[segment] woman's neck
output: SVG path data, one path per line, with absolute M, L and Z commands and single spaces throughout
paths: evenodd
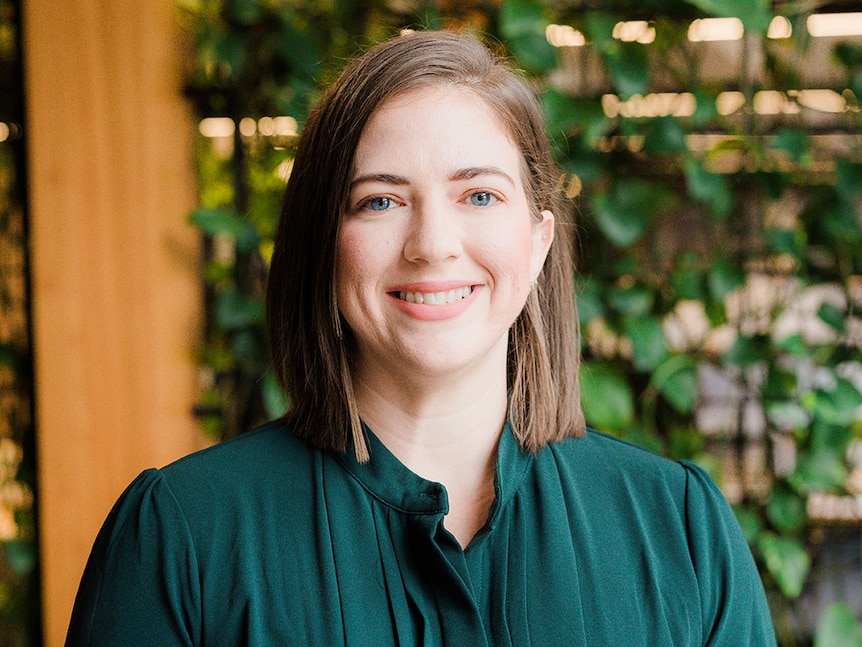
M 424 478 L 442 483 L 447 489 L 450 509 L 444 525 L 465 547 L 486 521 L 489 509 L 494 499 L 494 481 L 497 447 L 507 414 L 507 396 L 505 372 L 501 371 L 500 380 L 469 385 L 429 380 L 418 383 L 380 384 L 375 380 L 356 375 L 354 387 L 361 416 L 385 446 L 412 471 Z

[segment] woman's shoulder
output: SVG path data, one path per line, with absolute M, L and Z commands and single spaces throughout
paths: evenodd
M 673 460 L 619 438 L 589 428 L 583 438 L 572 438 L 549 446 L 549 451 L 539 458 L 540 466 L 542 461 L 573 488 L 594 488 L 606 495 L 618 495 L 625 498 L 648 502 L 662 499 L 675 501 L 674 507 L 683 507 L 692 487 L 707 497 L 723 497 L 711 478 L 702 468 L 687 460 Z
M 322 452 L 312 448 L 293 434 L 283 421 L 272 421 L 241 435 L 188 455 L 156 470 L 149 470 L 149 480 L 153 486 L 165 489 L 182 508 L 205 509 L 208 504 L 219 507 L 235 504 L 242 506 L 244 501 L 277 497 L 295 500 L 302 499 L 302 489 L 310 487 L 310 476 L 321 459 Z
M 233 480 L 240 476 L 268 473 L 275 473 L 298 469 L 312 460 L 316 452 L 291 432 L 287 424 L 279 420 L 274 420 L 238 436 L 211 446 L 183 457 L 163 467 L 158 471 L 172 480 L 204 474 L 210 477 L 224 476 Z
M 577 463 L 580 470 L 589 466 L 605 471 L 610 467 L 616 472 L 633 472 L 643 475 L 659 475 L 666 476 L 675 475 L 683 477 L 689 464 L 685 462 L 675 461 L 615 436 L 589 428 L 582 438 L 571 438 L 552 445 L 550 454 L 558 461 L 569 463 Z

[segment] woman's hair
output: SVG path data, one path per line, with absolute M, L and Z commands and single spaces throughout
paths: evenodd
M 385 101 L 418 88 L 441 85 L 465 89 L 483 100 L 494 112 L 523 157 L 524 184 L 534 220 L 547 208 L 555 213 L 557 232 L 536 287 L 510 330 L 508 356 L 509 418 L 515 435 L 523 447 L 532 452 L 553 441 L 583 434 L 584 420 L 580 409 L 578 375 L 579 342 L 574 297 L 571 226 L 558 206 L 559 175 L 552 159 L 539 104 L 522 79 L 474 37 L 448 32 L 412 32 L 383 43 L 353 61 L 323 95 L 310 114 L 300 136 L 291 175 L 286 188 L 267 287 L 267 318 L 274 369 L 292 404 L 285 417 L 295 433 L 314 446 L 345 452 L 351 444 L 359 460 L 367 460 L 368 453 L 351 380 L 350 331 L 339 313 L 336 296 L 335 263 L 340 224 L 346 207 L 357 144 L 370 117 Z

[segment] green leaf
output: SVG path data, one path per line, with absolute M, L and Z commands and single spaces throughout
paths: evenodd
M 232 0 L 228 5 L 230 16 L 239 23 L 246 26 L 252 25 L 260 20 L 264 14 L 263 8 L 257 0 Z
M 689 195 L 696 200 L 709 206 L 711 214 L 719 218 L 725 218 L 732 212 L 734 204 L 733 196 L 728 181 L 724 176 L 710 172 L 697 160 L 693 158 L 688 158 L 685 163 L 684 168 Z
M 273 419 L 282 417 L 288 410 L 290 405 L 290 400 L 279 384 L 272 370 L 268 370 L 264 375 L 261 386 L 261 394 L 264 408 L 268 417 Z
M 576 298 L 578 314 L 581 325 L 585 325 L 594 319 L 603 315 L 605 310 L 601 295 L 599 284 L 595 281 L 589 280 L 577 288 L 576 294 Z
M 820 306 L 817 312 L 817 317 L 837 331 L 842 333 L 846 331 L 847 327 L 847 313 L 844 308 L 840 308 L 828 302 L 823 302 Z
M 766 566 L 782 593 L 789 599 L 796 599 L 801 592 L 810 570 L 811 560 L 804 547 L 799 540 L 790 537 L 780 536 L 770 532 L 763 532 L 760 537 L 758 544 Z
M 834 57 L 839 63 L 848 68 L 862 65 L 862 45 L 845 42 L 841 42 L 836 45 L 833 51 Z
M 669 154 L 678 153 L 687 150 L 686 133 L 677 118 L 670 116 L 652 119 L 644 141 L 644 150 L 658 154 Z
M 725 364 L 741 366 L 750 366 L 759 362 L 769 356 L 769 343 L 767 338 L 761 335 L 748 336 L 740 335 L 729 350 L 725 353 L 722 359 Z
M 264 311 L 262 302 L 243 295 L 234 287 L 219 294 L 217 298 L 215 311 L 218 324 L 223 328 L 229 330 L 235 330 L 263 323 L 263 317 Z
M 801 257 L 806 248 L 805 238 L 805 234 L 802 230 L 792 229 L 779 229 L 769 228 L 764 231 L 768 243 L 770 248 L 777 253 L 782 254 L 788 254 L 801 259 Z
M 794 471 L 790 478 L 791 482 L 796 489 L 804 493 L 830 491 L 843 486 L 847 477 L 847 470 L 843 460 L 843 454 L 824 448 L 808 453 L 801 454 Z
M 807 522 L 806 505 L 804 500 L 795 492 L 788 488 L 778 488 L 773 491 L 766 508 L 767 516 L 774 527 L 783 533 L 790 534 L 796 534 L 802 531 Z
M 713 263 L 708 275 L 708 282 L 711 296 L 714 301 L 719 302 L 723 302 L 728 295 L 744 284 L 745 280 L 745 275 L 741 268 L 736 264 L 732 263 L 727 257 L 719 256 Z
M 593 46 L 602 52 L 606 52 L 619 46 L 621 44 L 613 38 L 613 31 L 616 25 L 620 20 L 619 16 L 599 11 L 591 11 L 584 14 L 584 24 L 586 33 Z
M 748 507 L 741 504 L 736 504 L 732 506 L 744 536 L 750 545 L 754 545 L 763 531 L 763 523 L 759 515 L 755 511 Z
M 836 170 L 837 192 L 844 202 L 852 204 L 862 192 L 862 164 L 849 162 L 843 160 L 838 162 Z
M 700 268 L 700 263 L 698 254 L 694 252 L 687 252 L 682 255 L 677 262 L 677 266 L 670 277 L 677 300 L 694 300 L 705 301 L 704 275 Z
M 768 199 L 776 201 L 782 198 L 791 184 L 790 179 L 790 175 L 786 172 L 778 170 L 767 171 L 760 170 L 755 172 L 752 176 L 756 186 L 763 191 L 764 196 Z
M 610 130 L 612 122 L 606 115 L 599 101 L 585 98 L 574 98 L 560 92 L 553 88 L 549 88 L 542 95 L 542 100 L 548 131 L 551 136 L 557 138 L 559 133 L 567 134 L 582 133 L 584 139 L 588 144 L 593 145 Z
M 663 187 L 638 178 L 620 177 L 614 183 L 609 192 L 602 191 L 595 194 L 593 201 L 593 209 L 597 224 L 602 232 L 615 246 L 623 248 L 632 245 L 642 237 L 655 213 L 667 200 Z
M 704 438 L 702 433 L 695 429 L 690 427 L 680 427 L 671 430 L 670 441 L 669 457 L 675 460 L 689 459 L 690 460 L 696 457 L 699 461 L 704 455 Z
M 580 374 L 581 399 L 588 424 L 604 431 L 618 431 L 631 424 L 634 418 L 634 397 L 630 386 L 621 372 L 609 364 L 589 361 L 581 363 Z
M 768 367 L 766 382 L 761 389 L 761 399 L 768 400 L 781 400 L 790 397 L 797 392 L 798 381 L 796 372 L 776 363 Z
M 828 424 L 840 426 L 849 426 L 856 418 L 858 409 L 862 404 L 862 395 L 852 382 L 842 377 L 837 377 L 834 388 L 829 391 L 818 391 L 815 395 L 813 413 Z
M 289 61 L 294 70 L 295 74 L 301 77 L 313 77 L 320 66 L 320 62 L 323 57 L 323 49 L 318 32 L 309 27 L 302 28 L 294 23 L 285 23 L 274 41 L 274 45 L 285 60 Z
M 823 612 L 817 623 L 813 647 L 862 647 L 862 624 L 856 617 L 850 606 L 845 602 L 832 602 Z
M 806 356 L 808 352 L 808 347 L 802 335 L 797 333 L 776 341 L 777 348 L 783 352 L 798 357 Z
M 782 150 L 789 154 L 792 159 L 801 164 L 808 164 L 811 160 L 811 142 L 809 134 L 806 131 L 798 129 L 786 128 L 779 131 L 775 136 L 774 141 L 774 145 L 776 149 Z
M 260 241 L 260 237 L 255 227 L 236 212 L 225 209 L 202 207 L 191 213 L 190 222 L 196 226 L 205 234 L 211 236 L 229 236 L 235 240 L 237 252 L 241 254 L 248 253 L 254 250 Z
M 667 356 L 667 350 L 661 321 L 658 317 L 650 316 L 648 317 L 630 318 L 626 320 L 624 327 L 626 335 L 632 342 L 632 361 L 635 368 L 640 371 L 649 371 L 657 367 Z
M 605 52 L 605 60 L 614 86 L 623 97 L 647 93 L 649 85 L 649 69 L 645 45 L 637 43 L 620 43 L 618 47 Z
M 594 150 L 579 146 L 572 149 L 568 149 L 563 153 L 562 162 L 563 168 L 568 172 L 577 175 L 584 185 L 598 182 L 599 178 L 606 174 L 606 156 Z M 597 139 L 602 136 L 598 134 Z
M 259 342 L 259 337 L 251 327 L 236 330 L 232 336 L 231 341 L 231 350 L 233 357 L 236 361 L 246 372 L 255 373 L 265 360 L 265 351 L 263 345 Z
M 696 103 L 695 112 L 691 119 L 694 125 L 700 127 L 704 127 L 717 118 L 719 114 L 716 103 L 717 96 L 716 92 L 708 91 L 702 89 L 698 89 L 694 91 Z
M 222 67 L 226 67 L 230 77 L 237 79 L 243 75 L 248 58 L 246 37 L 239 33 L 231 31 L 226 32 L 217 28 L 211 34 L 211 50 L 216 60 L 220 63 Z
M 658 366 L 653 374 L 650 384 L 657 389 L 672 407 L 682 414 L 692 413 L 696 403 L 698 392 L 696 361 L 688 355 L 676 355 L 670 357 Z
M 644 429 L 638 425 L 626 428 L 620 437 L 627 441 L 645 449 L 655 454 L 664 455 L 665 451 L 664 444 L 660 436 L 654 432 Z
M 695 6 L 707 13 L 714 16 L 729 17 L 737 17 L 741 19 L 746 29 L 765 34 L 773 17 L 770 0 L 685 0 L 690 4 Z
M 556 66 L 556 52 L 545 36 L 546 22 L 541 5 L 533 0 L 504 0 L 499 16 L 501 32 L 514 55 L 525 68 L 535 72 L 547 72 Z
M 854 93 L 857 98 L 862 96 L 862 65 L 861 65 L 851 72 L 848 84 L 849 89 Z
M 34 545 L 31 542 L 24 540 L 17 539 L 1 543 L 5 553 L 6 562 L 10 569 L 15 573 L 19 575 L 25 575 L 31 572 L 35 566 L 36 562 L 36 553 Z
M 621 314 L 636 317 L 643 316 L 651 310 L 654 299 L 653 294 L 647 289 L 642 286 L 636 285 L 628 288 L 617 288 L 610 291 L 607 298 L 610 307 Z

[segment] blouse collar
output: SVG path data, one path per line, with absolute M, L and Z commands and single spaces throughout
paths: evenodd
M 370 453 L 370 460 L 360 464 L 356 459 L 352 444 L 348 444 L 347 452 L 335 454 L 337 460 L 370 494 L 385 504 L 399 511 L 409 514 L 446 514 L 449 508 L 448 497 L 444 486 L 440 483 L 428 480 L 411 471 L 393 454 L 363 422 L 363 427 Z M 514 436 L 508 420 L 502 432 L 497 452 L 495 482 L 496 498 L 489 515 L 488 525 L 492 527 L 496 516 L 517 489 L 533 457 L 522 449 Z

